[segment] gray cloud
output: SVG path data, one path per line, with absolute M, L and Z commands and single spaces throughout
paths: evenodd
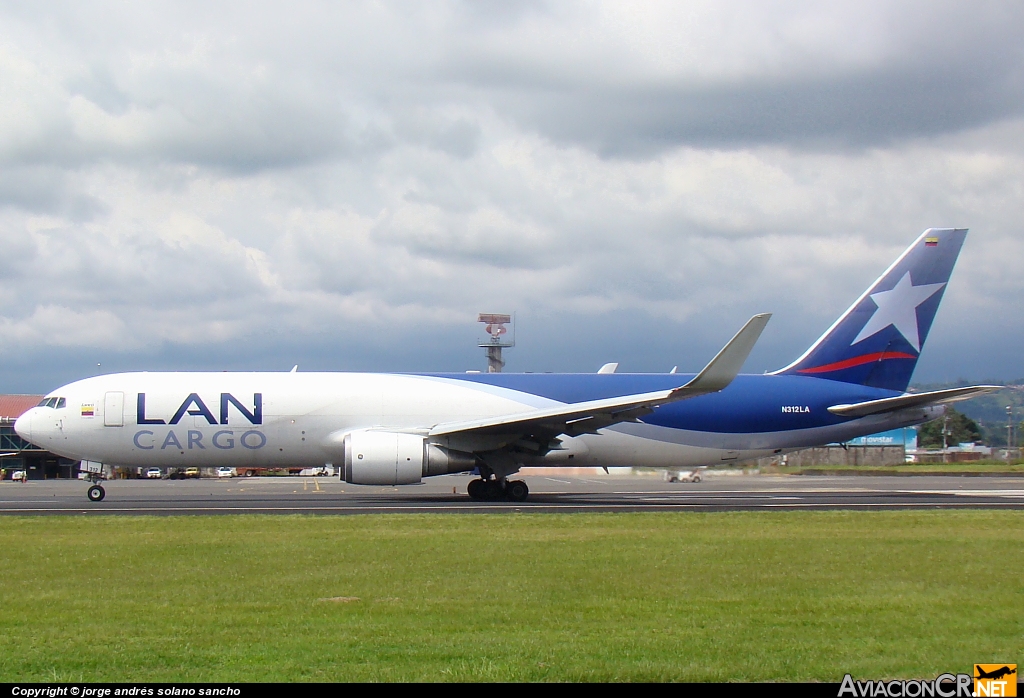
M 736 33 L 749 41 L 739 46 L 716 32 L 714 11 L 696 19 L 679 43 L 695 40 L 707 56 L 679 56 L 669 69 L 618 49 L 607 35 L 603 53 L 594 42 L 573 53 L 552 48 L 540 57 L 478 45 L 469 51 L 475 61 L 456 51 L 450 61 L 451 74 L 493 95 L 496 103 L 520 124 L 561 142 L 578 144 L 608 155 L 644 156 L 682 144 L 722 147 L 741 147 L 767 143 L 794 143 L 817 148 L 884 146 L 908 138 L 933 136 L 977 127 L 1024 114 L 1024 50 L 1019 29 L 1024 23 L 1024 9 L 1006 3 L 973 5 L 933 3 L 867 6 L 859 17 L 850 15 L 852 6 L 817 10 L 802 6 L 773 5 L 764 25 L 756 29 L 739 19 Z M 803 19 L 824 25 L 820 42 L 812 42 L 790 30 Z M 756 14 L 759 8 L 739 5 L 720 9 L 721 13 Z M 762 46 L 766 36 L 779 39 L 769 48 Z M 739 55 L 734 61 L 722 54 L 731 49 Z M 609 54 L 623 59 L 611 63 Z
M 6 5 L 0 28 L 0 241 L 8 253 L 0 264 L 2 381 L 38 391 L 97 360 L 109 368 L 351 368 L 369 370 L 461 370 L 480 366 L 473 321 L 477 311 L 517 311 L 521 332 L 509 368 L 532 370 L 592 370 L 607 360 L 637 371 L 697 367 L 753 312 L 776 311 L 750 369 L 774 369 L 797 356 L 924 227 L 967 224 L 970 236 L 921 366 L 929 379 L 969 376 L 974 365 L 1012 377 L 1024 375 L 1019 356 L 962 341 L 963 333 L 1024 341 L 1024 285 L 1007 260 L 1020 259 L 1024 171 L 1020 11 L 1014 5 L 766 4 L 556 4 L 310 5 L 175 5 Z
M 640 157 L 684 144 L 721 147 L 793 142 L 815 147 L 886 145 L 906 138 L 960 131 L 1021 115 L 1024 104 L 1024 51 L 1017 28 L 1024 23 L 1024 9 L 1003 3 L 962 5 L 932 3 L 814 8 L 799 4 L 671 7 L 652 5 L 631 12 L 622 7 L 529 4 L 502 11 L 456 4 L 425 8 L 300 6 L 285 14 L 274 5 L 232 6 L 173 5 L 142 8 L 91 6 L 39 9 L 23 5 L 9 24 L 7 73 L 15 86 L 7 142 L 0 147 L 13 162 L 70 164 L 100 160 L 192 163 L 243 172 L 339 158 L 374 158 L 401 142 L 419 143 L 464 158 L 479 144 L 481 108 L 557 142 L 577 144 L 604 154 Z
M 499 102 L 521 122 L 561 142 L 576 143 L 608 156 L 646 156 L 682 144 L 716 147 L 747 147 L 765 143 L 792 143 L 812 148 L 887 146 L 908 138 L 926 137 L 973 128 L 1024 114 L 1024 88 L 1020 63 L 991 74 L 972 66 L 916 73 L 892 74 L 883 71 L 777 84 L 761 82 L 739 85 L 620 88 L 594 91 L 569 89 L 543 99 L 502 98 Z

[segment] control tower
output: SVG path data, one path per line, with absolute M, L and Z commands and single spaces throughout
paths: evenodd
M 478 322 L 486 324 L 485 328 L 488 338 L 480 341 L 478 345 L 485 349 L 488 363 L 488 373 L 496 373 L 501 372 L 505 362 L 502 357 L 502 348 L 515 347 L 514 324 L 512 316 L 504 314 L 479 313 Z M 510 336 L 505 324 L 511 324 L 512 332 Z

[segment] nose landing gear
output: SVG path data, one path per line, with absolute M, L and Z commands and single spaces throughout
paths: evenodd
M 105 496 L 105 491 L 100 483 L 104 480 L 102 463 L 84 460 L 79 465 L 80 472 L 86 476 L 90 484 L 87 494 L 88 499 L 93 502 L 98 502 L 103 500 Z
M 496 501 L 505 500 L 517 502 L 521 502 L 527 499 L 529 492 L 527 484 L 523 481 L 510 481 L 502 482 L 497 479 L 474 479 L 467 485 L 467 492 L 471 498 L 484 501 Z

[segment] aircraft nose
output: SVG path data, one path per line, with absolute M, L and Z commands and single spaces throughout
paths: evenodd
M 33 408 L 16 419 L 14 426 L 14 430 L 20 437 L 26 441 L 31 441 L 32 428 Z

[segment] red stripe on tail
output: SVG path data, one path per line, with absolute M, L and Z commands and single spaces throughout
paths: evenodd
M 916 359 L 917 356 L 902 352 L 877 352 L 829 364 L 810 368 L 801 369 L 796 372 L 803 374 L 810 374 L 832 372 L 865 364 L 888 359 Z

